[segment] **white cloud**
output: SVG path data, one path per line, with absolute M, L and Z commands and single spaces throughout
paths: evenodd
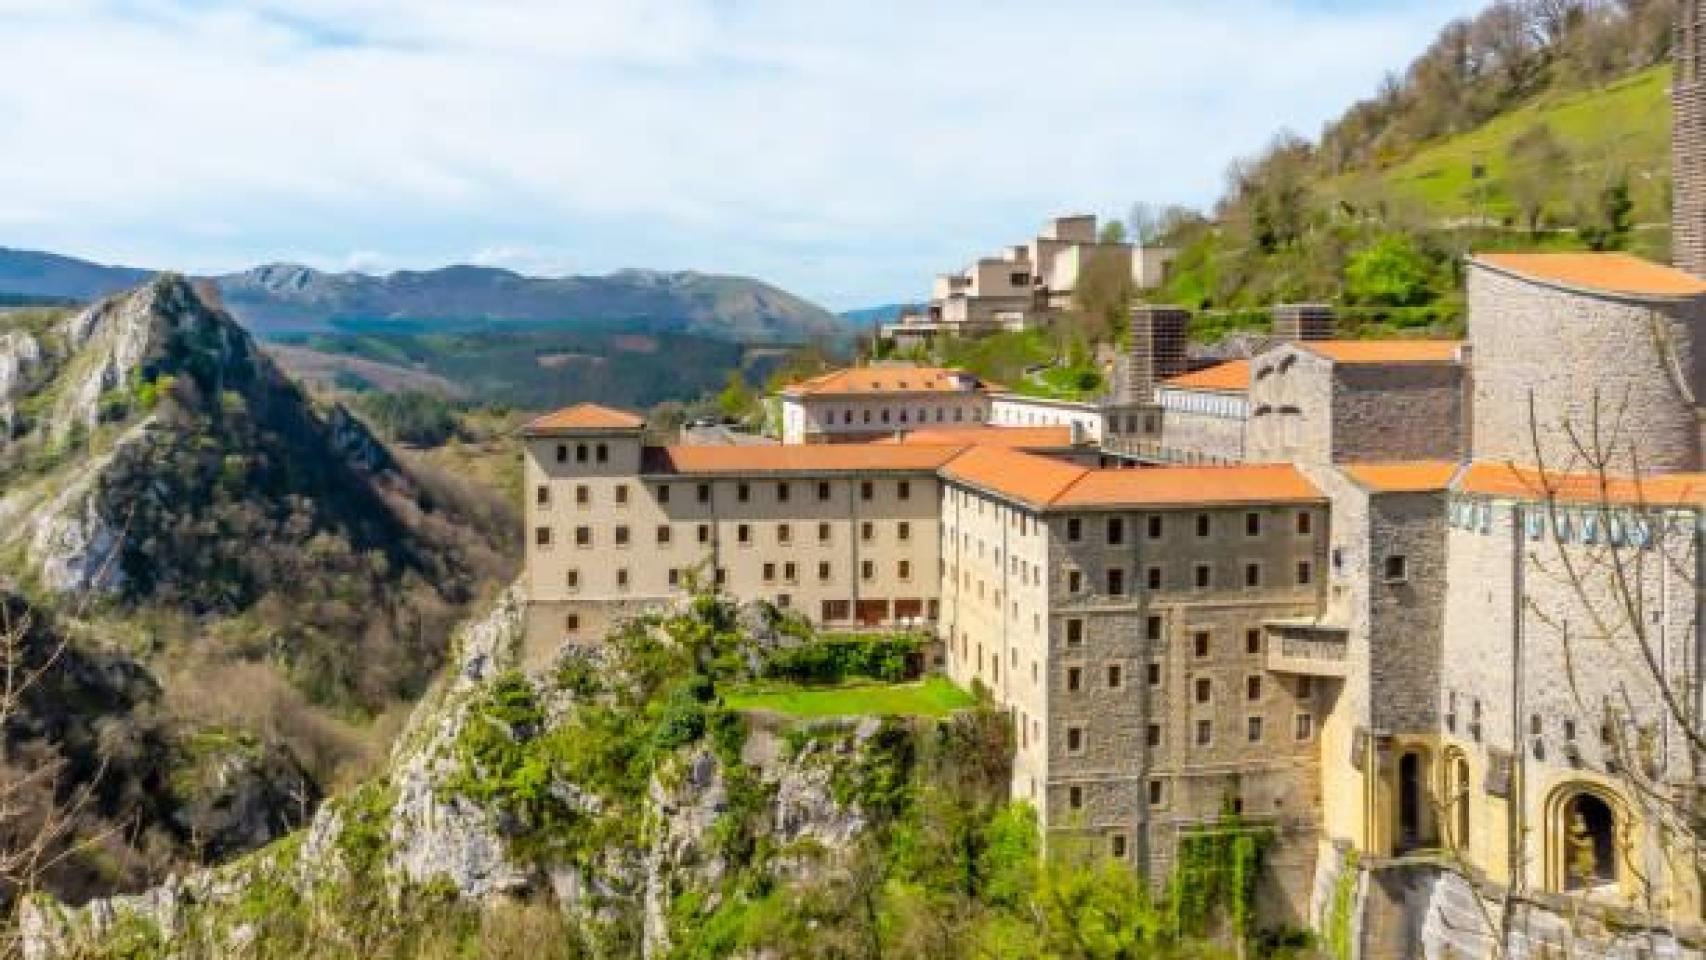
M 1205 203 L 1217 192 L 1225 164 L 1287 125 L 1309 133 L 1418 51 L 1449 16 L 1479 4 L 1471 0 L 1395 0 L 1338 9 L 1300 2 L 1107 0 L 1039 4 L 886 0 L 643 0 L 565 3 L 560 0 L 251 0 L 0 0 L 10 76 L 30 80 L 0 85 L 0 243 L 194 269 L 230 268 L 287 255 L 338 268 L 355 262 L 418 266 L 471 258 L 523 269 L 603 270 L 630 264 L 754 273 L 839 306 L 923 291 L 930 272 L 1022 236 L 1048 215 L 1074 208 L 1117 213 L 1136 198 Z

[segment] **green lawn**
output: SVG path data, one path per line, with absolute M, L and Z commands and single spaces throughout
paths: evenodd
M 803 717 L 875 715 L 940 717 L 973 706 L 976 701 L 971 695 L 945 678 L 930 677 L 918 682 L 894 684 L 858 682 L 826 687 L 803 687 L 795 685 L 757 684 L 727 693 L 723 698 L 727 706 L 735 710 L 765 711 Z

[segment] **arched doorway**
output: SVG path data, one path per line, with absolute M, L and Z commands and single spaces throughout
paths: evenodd
M 1445 755 L 1445 799 L 1449 832 L 1448 841 L 1452 848 L 1460 852 L 1467 852 L 1470 848 L 1470 809 L 1471 803 L 1469 762 L 1460 750 L 1451 749 Z
M 1572 891 L 1590 889 L 1615 884 L 1618 879 L 1618 863 L 1617 818 L 1610 804 L 1603 798 L 1592 793 L 1582 792 L 1572 796 L 1562 807 L 1561 844 L 1564 889 Z

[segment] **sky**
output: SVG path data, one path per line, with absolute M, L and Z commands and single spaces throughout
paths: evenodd
M 1048 217 L 1077 211 L 1122 216 L 1135 200 L 1206 207 L 1220 194 L 1226 167 L 1287 128 L 1309 136 L 1422 50 L 1446 21 L 1482 6 L 1485 0 L 607 0 L 0 0 L 0 246 L 42 249 L 112 263 L 212 274 L 279 260 L 376 273 L 471 262 L 552 277 L 640 267 L 754 275 L 837 310 L 926 297 L 930 276 L 1030 238 Z

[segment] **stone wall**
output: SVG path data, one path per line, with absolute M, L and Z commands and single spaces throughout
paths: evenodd
M 1614 469 L 1631 470 L 1631 447 L 1642 470 L 1661 471 L 1698 470 L 1700 437 L 1695 405 L 1706 377 L 1705 358 L 1693 342 L 1706 319 L 1706 304 L 1686 305 L 1575 292 L 1514 276 L 1473 262 L 1467 280 L 1475 374 L 1472 406 L 1475 459 L 1535 463 L 1536 449 L 1532 427 L 1539 426 L 1539 452 L 1553 470 L 1584 469 L 1566 431 L 1566 424 L 1585 436 L 1597 423 L 1601 438 L 1619 454 Z
M 1343 463 L 1385 461 L 1459 459 L 1465 451 L 1464 369 L 1454 364 L 1340 364 L 1333 367 L 1331 445 L 1333 461 Z
M 1673 94 L 1673 168 L 1675 181 L 1673 243 L 1675 265 L 1706 279 L 1706 6 L 1699 0 L 1683 0 L 1677 43 L 1677 74 Z

